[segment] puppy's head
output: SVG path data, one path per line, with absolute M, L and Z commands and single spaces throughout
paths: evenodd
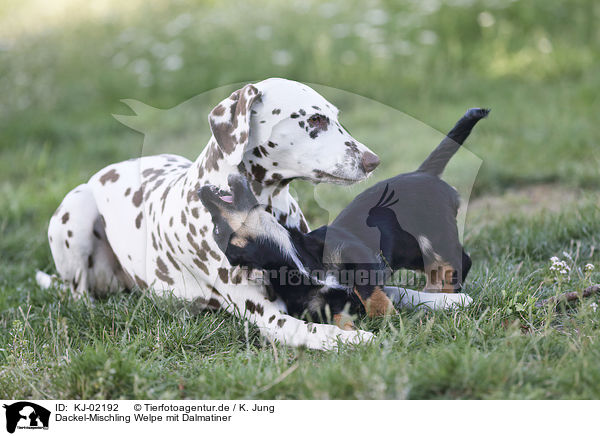
M 275 217 L 259 204 L 247 181 L 242 175 L 232 174 L 228 177 L 228 182 L 231 192 L 222 192 L 212 185 L 204 185 L 198 192 L 201 201 L 211 214 L 213 225 L 213 237 L 231 265 L 262 269 L 273 264 L 284 264 L 287 258 L 296 256 L 288 231 L 278 223 Z

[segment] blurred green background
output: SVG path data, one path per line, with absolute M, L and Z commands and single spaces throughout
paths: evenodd
M 600 238 L 598 199 L 600 152 L 600 3 L 594 0 L 552 1 L 453 0 L 243 1 L 0 0 L 0 365 L 0 387 L 14 397 L 156 397 L 175 396 L 234 397 L 253 395 L 253 384 L 267 384 L 298 358 L 300 370 L 266 397 L 299 398 L 394 398 L 405 395 L 417 398 L 598 397 L 600 348 L 587 338 L 597 334 L 599 312 L 590 307 L 573 320 L 541 321 L 532 304 L 537 296 L 584 287 L 600 276 L 582 273 L 580 262 L 598 263 Z M 208 142 L 207 111 L 239 84 L 275 76 L 309 83 L 342 109 L 341 120 L 354 136 L 383 157 L 377 178 L 413 168 L 470 106 L 492 107 L 490 118 L 480 123 L 445 175 L 459 182 L 480 162 L 467 219 L 465 242 L 475 261 L 466 289 L 477 301 L 457 322 L 453 315 L 435 314 L 425 322 L 434 330 L 423 330 L 422 312 L 401 314 L 391 332 L 382 321 L 379 335 L 392 351 L 383 357 L 379 345 L 360 353 L 336 357 L 307 357 L 288 350 L 285 359 L 271 361 L 254 330 L 249 342 L 239 322 L 220 314 L 204 314 L 191 319 L 148 300 L 143 313 L 133 318 L 136 297 L 118 295 L 92 309 L 63 295 L 41 291 L 32 281 L 34 268 L 55 272 L 46 237 L 48 219 L 66 193 L 105 165 L 152 151 L 178 151 L 193 159 Z M 309 184 L 293 183 L 312 227 L 327 220 L 322 204 L 337 208 L 351 199 L 356 189 L 320 186 L 315 197 Z M 572 255 L 573 276 L 556 283 L 546 267 L 549 257 Z M 109 389 L 103 374 L 106 360 L 123 364 L 129 385 L 117 382 Z M 121 124 L 112 114 L 135 115 L 120 99 L 133 99 L 149 106 L 130 104 L 141 116 L 122 120 L 138 130 L 155 133 L 148 137 Z M 175 338 L 172 350 L 145 343 L 154 337 Z M 124 351 L 123 338 L 132 321 L 132 348 Z M 149 387 L 136 393 L 139 370 Z M 531 335 L 515 340 L 525 324 Z M 219 340 L 213 339 L 213 324 L 219 322 Z M 388 391 L 374 393 L 373 386 L 388 386 Z M 194 377 L 198 369 L 212 384 Z M 319 380 L 323 388 L 308 385 L 307 380 Z M 182 379 L 194 386 L 183 393 Z M 161 321 L 173 328 L 161 333 Z M 81 348 L 92 342 L 101 348 Z M 506 327 L 521 322 L 514 332 Z M 141 345 L 151 347 L 140 356 Z M 365 376 L 364 361 L 372 370 Z
M 591 157 L 597 148 L 600 134 L 596 126 L 599 106 L 600 64 L 600 3 L 591 0 L 557 1 L 330 1 L 169 1 L 141 2 L 55 0 L 51 1 L 4 0 L 0 9 L 0 139 L 1 150 L 25 148 L 90 152 L 90 164 L 100 165 L 107 160 L 139 154 L 140 138 L 120 126 L 110 115 L 127 111 L 118 100 L 130 97 L 160 108 L 172 107 L 200 93 L 227 84 L 278 76 L 339 88 L 382 102 L 443 131 L 469 106 L 482 105 L 493 107 L 493 122 L 485 126 L 485 139 L 476 151 L 486 163 L 478 190 L 538 181 L 558 181 L 584 186 L 600 186 L 596 163 Z M 21 171 L 20 165 L 11 164 L 5 171 Z

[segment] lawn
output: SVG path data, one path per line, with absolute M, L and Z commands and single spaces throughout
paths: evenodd
M 600 398 L 600 314 L 597 297 L 555 309 L 534 307 L 537 299 L 600 282 L 600 173 L 600 130 L 597 125 L 600 82 L 600 7 L 594 0 L 507 2 L 480 1 L 414 2 L 223 1 L 94 2 L 57 1 L 52 9 L 37 0 L 6 0 L 0 9 L 0 398 L 156 398 L 375 399 L 486 398 L 501 399 Z M 415 167 L 468 106 L 492 107 L 490 117 L 478 125 L 467 144 L 451 164 L 445 177 L 465 194 L 464 242 L 475 263 L 464 290 L 475 299 L 473 306 L 450 312 L 402 311 L 390 319 L 358 319 L 359 327 L 376 332 L 376 342 L 362 347 L 343 346 L 336 352 L 307 351 L 264 342 L 254 327 L 223 313 L 197 312 L 183 301 L 154 297 L 151 292 L 135 292 L 93 302 L 76 300 L 55 290 L 41 290 L 33 281 L 35 269 L 55 272 L 46 237 L 48 219 L 67 192 L 109 163 L 153 152 L 176 151 L 193 159 L 208 140 L 207 111 L 239 84 L 276 76 L 307 82 L 342 109 L 341 120 L 352 134 L 382 156 L 382 164 L 371 182 Z M 313 228 L 326 222 L 366 184 L 351 189 L 295 182 L 293 186 Z M 570 266 L 565 274 L 550 269 L 554 255 Z

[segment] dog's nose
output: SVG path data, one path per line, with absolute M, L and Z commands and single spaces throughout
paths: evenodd
M 367 173 L 371 172 L 379 165 L 380 161 L 380 160 L 377 155 L 374 154 L 370 152 L 364 152 L 361 161 L 363 170 Z

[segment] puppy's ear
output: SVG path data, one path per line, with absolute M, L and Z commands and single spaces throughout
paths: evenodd
M 225 99 L 214 108 L 209 114 L 208 119 L 211 130 L 218 146 L 229 164 L 235 166 L 241 162 L 245 148 L 248 142 L 250 131 L 250 126 L 251 108 L 255 101 L 260 97 L 260 93 L 254 85 L 249 84 L 232 93 L 229 98 Z
M 205 185 L 198 190 L 198 195 L 202 203 L 210 213 L 214 227 L 213 232 L 213 237 L 221 251 L 225 253 L 229 241 L 234 231 L 232 227 L 240 220 L 236 220 L 236 213 L 231 203 L 225 200 L 219 195 L 215 186 L 209 185 Z
M 248 212 L 259 204 L 252 191 L 247 179 L 239 174 L 232 173 L 228 177 L 228 184 L 231 190 L 233 206 L 238 212 Z

